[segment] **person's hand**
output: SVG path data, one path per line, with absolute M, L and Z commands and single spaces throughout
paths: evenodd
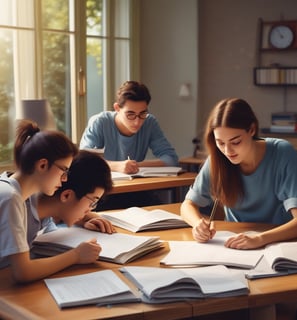
M 260 234 L 247 234 L 241 233 L 233 237 L 231 237 L 225 242 L 225 246 L 229 248 L 236 249 L 254 249 L 262 247 L 263 245 L 261 242 L 261 238 Z
M 136 174 L 139 170 L 139 168 L 137 162 L 135 160 L 131 160 L 130 159 L 123 161 L 123 172 L 129 174 Z
M 116 232 L 116 231 L 111 222 L 106 219 L 99 217 L 95 217 L 97 218 L 92 218 L 85 222 L 84 224 L 84 228 L 91 230 L 98 231 L 105 233 L 111 234 Z
M 213 222 L 209 223 L 209 221 L 208 221 L 203 218 L 201 218 L 197 224 L 192 229 L 192 233 L 195 240 L 202 243 L 206 242 L 213 238 L 216 232 Z
M 96 261 L 99 257 L 99 255 L 102 249 L 100 245 L 98 244 L 96 239 L 95 238 L 85 242 L 82 242 L 79 246 L 74 249 L 77 255 L 78 260 L 77 261 L 78 264 L 83 264 L 92 263 Z

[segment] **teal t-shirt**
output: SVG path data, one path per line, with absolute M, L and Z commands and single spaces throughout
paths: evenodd
M 120 133 L 115 124 L 115 118 L 116 112 L 110 111 L 105 111 L 91 117 L 80 141 L 80 149 L 92 148 L 100 149 L 104 149 L 104 159 L 112 161 L 123 161 L 129 158 L 140 162 L 144 160 L 150 148 L 155 157 L 163 161 L 169 166 L 178 166 L 178 157 L 174 149 L 164 135 L 155 117 L 150 114 L 144 121 L 143 125 L 137 133 L 131 136 L 125 136 Z
M 265 138 L 266 144 L 266 151 L 263 159 L 254 173 L 247 175 L 242 174 L 242 178 L 244 186 L 244 197 L 233 207 L 224 207 L 226 221 L 247 222 L 258 222 L 278 224 L 283 224 L 291 220 L 292 216 L 289 210 L 293 208 L 297 207 L 297 152 L 289 142 L 281 139 L 269 138 Z M 204 207 L 211 206 L 213 201 L 210 196 L 210 188 L 209 159 L 207 159 L 196 178 L 194 184 L 190 188 L 185 198 L 191 200 L 200 207 Z

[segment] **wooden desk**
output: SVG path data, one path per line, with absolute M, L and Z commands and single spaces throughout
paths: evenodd
M 190 172 L 199 172 L 200 168 L 206 159 L 206 155 L 205 157 L 195 157 L 189 156 L 191 157 L 184 157 L 179 159 L 179 164 L 186 170 Z
M 152 320 L 157 319 L 170 320 L 217 313 L 227 311 L 266 306 L 275 303 L 297 301 L 297 275 L 293 275 L 273 278 L 262 279 L 249 281 L 250 294 L 244 296 L 224 298 L 212 298 L 154 305 L 139 303 L 124 304 L 105 307 L 88 306 L 71 308 L 60 310 L 42 280 L 26 285 L 16 285 L 12 282 L 10 270 L 8 268 L 0 270 L 0 296 L 46 319 L 79 319 L 83 320 L 88 319 L 109 319 L 136 320 L 141 319 Z M 122 276 L 118 270 L 119 266 L 111 263 L 101 262 L 88 265 L 79 265 L 68 268 L 54 275 L 52 277 L 71 275 L 102 270 L 108 268 L 115 270 L 118 275 L 125 281 L 127 280 Z M 215 221 L 218 230 L 228 230 L 238 232 L 251 230 L 260 231 L 268 229 L 272 225 L 249 223 L 236 223 L 220 221 Z M 164 240 L 192 240 L 191 228 L 179 229 L 140 233 L 143 234 L 158 235 Z M 133 265 L 160 266 L 159 262 L 168 252 L 168 247 L 165 247 L 128 264 Z M 162 208 L 172 212 L 179 213 L 180 204 L 172 204 L 170 205 L 148 207 L 149 209 Z M 123 232 L 128 233 L 130 232 L 121 230 Z
M 129 180 L 115 181 L 113 191 L 112 189 L 111 194 L 115 194 L 122 193 L 143 191 L 150 190 L 166 189 L 170 188 L 174 188 L 175 190 L 174 202 L 179 202 L 183 200 L 181 197 L 182 187 L 186 187 L 191 185 L 194 181 L 197 174 L 192 172 L 185 172 L 177 176 L 159 177 L 135 178 L 133 180 Z

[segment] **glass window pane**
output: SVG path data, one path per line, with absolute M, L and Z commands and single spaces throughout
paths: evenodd
M 103 40 L 91 38 L 87 38 L 87 99 L 88 107 L 87 113 L 88 119 L 92 115 L 104 110 L 103 101 L 103 70 L 102 66 L 103 62 Z
M 128 38 L 129 36 L 129 30 L 130 22 L 129 24 L 130 18 L 130 0 L 116 0 L 115 3 L 115 37 L 123 37 Z
M 0 30 L 0 162 L 4 162 L 8 161 L 12 159 L 12 144 L 14 133 L 11 127 L 14 122 L 14 87 L 13 76 L 14 72 L 13 65 L 13 52 L 12 31 Z
M 86 31 L 87 35 L 98 36 L 102 36 L 104 33 L 104 28 L 103 7 L 102 0 L 96 0 L 98 1 L 92 0 L 87 0 L 86 3 L 86 26 L 87 30 Z
M 58 129 L 65 132 L 69 135 L 71 135 L 71 93 L 70 95 L 71 87 L 71 78 L 70 69 L 71 61 L 69 36 L 60 33 L 44 32 L 43 37 L 43 63 L 44 79 L 43 77 L 44 98 L 48 100 L 53 111 Z
M 59 30 L 69 30 L 73 31 L 72 23 L 69 22 L 74 20 L 69 18 L 72 11 L 70 8 L 73 1 L 67 0 L 61 0 L 57 1 L 49 0 L 42 0 L 42 21 L 44 29 Z
M 27 1 L 19 0 L 1 0 L 0 20 L 0 24 L 3 25 L 23 27 L 27 27 L 32 28 L 34 25 L 34 19 L 33 0 L 25 0 Z

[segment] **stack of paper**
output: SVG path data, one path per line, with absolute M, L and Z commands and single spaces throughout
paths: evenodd
M 264 250 L 264 254 L 263 258 L 257 266 L 252 270 L 246 271 L 246 277 L 249 279 L 256 279 L 260 278 L 280 276 L 297 273 L 297 242 L 281 242 L 272 244 L 266 246 Z
M 139 302 L 142 300 L 133 293 L 127 285 L 111 270 L 105 270 L 101 271 L 80 275 L 56 278 L 46 279 L 44 280 L 53 297 L 60 308 L 92 304 L 96 304 L 101 305 L 122 303 L 135 302 Z
M 181 300 L 202 298 L 209 297 L 224 297 L 242 295 L 249 293 L 247 282 L 244 279 L 244 275 L 238 273 L 236 277 L 227 267 L 220 265 L 215 266 L 179 269 L 175 268 L 170 269 L 166 268 L 148 267 L 136 267 L 130 266 L 119 269 L 129 280 L 131 280 L 142 293 L 141 301 L 148 303 L 160 303 L 177 301 Z
M 151 210 L 151 211 L 143 209 L 139 207 L 130 207 L 130 208 L 123 210 L 115 212 L 102 212 L 101 215 L 104 218 L 112 222 L 113 225 L 117 226 L 130 231 L 135 232 L 150 230 L 156 230 L 177 228 L 190 227 L 180 216 L 164 210 L 159 209 Z
M 240 268 L 249 269 L 255 268 L 258 263 L 261 259 L 263 255 L 263 249 L 255 250 L 238 250 L 225 247 L 224 242 L 231 236 L 236 234 L 229 232 L 222 232 L 218 231 L 213 239 L 206 243 L 199 243 L 195 241 L 169 241 L 170 251 L 161 261 L 161 264 L 172 266 L 186 266 L 209 265 L 222 265 Z
M 140 177 L 159 177 L 172 176 L 176 176 L 184 171 L 181 167 L 167 166 L 163 166 L 161 167 L 140 167 L 138 172 L 135 174 L 129 174 L 118 172 L 111 172 L 113 181 L 122 180 L 130 180 L 134 178 Z
M 107 234 L 76 227 L 72 227 L 70 228 L 59 228 L 58 230 L 42 234 L 36 237 L 33 243 L 33 252 L 39 255 L 46 256 L 52 256 L 78 246 L 82 242 L 87 241 L 95 237 L 102 248 L 100 253 L 99 260 L 107 261 L 119 264 L 123 264 L 131 261 L 154 250 L 161 248 L 163 244 L 159 239 L 159 237 L 130 235 L 119 233 Z

